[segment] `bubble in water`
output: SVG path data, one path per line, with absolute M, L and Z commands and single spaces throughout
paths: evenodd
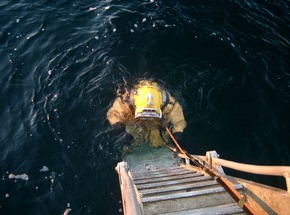
M 129 30 L 131 31 L 129 32 L 134 33 L 134 30 L 132 29 Z
M 95 36 L 95 39 L 98 40 L 99 40 L 99 36 Z
M 144 17 L 142 20 L 143 23 L 147 21 L 146 17 L 145 19 Z
M 138 25 L 136 24 L 133 25 L 135 26 L 133 27 L 138 28 Z
M 16 19 L 16 23 L 20 23 L 20 19 Z
M 55 94 L 52 99 L 53 100 L 55 100 L 59 97 L 57 96 L 59 95 Z

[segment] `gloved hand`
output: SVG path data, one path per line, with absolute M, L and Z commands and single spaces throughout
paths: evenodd
M 173 135 L 175 139 L 178 143 L 181 143 L 182 142 L 182 138 L 183 134 L 182 132 L 177 132 L 173 133 Z
M 112 125 L 115 130 L 119 133 L 123 132 L 124 130 L 125 132 L 125 124 L 121 122 L 118 122 Z

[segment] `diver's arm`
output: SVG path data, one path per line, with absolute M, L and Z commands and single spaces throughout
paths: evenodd
M 176 100 L 172 109 L 168 116 L 168 118 L 173 127 L 172 132 L 173 134 L 179 132 L 179 133 L 183 133 L 183 131 L 186 126 L 186 122 L 184 118 L 183 111 L 181 106 Z
M 121 127 L 125 127 L 125 125 L 123 121 L 123 113 L 126 109 L 126 102 L 125 104 L 119 96 L 114 102 L 112 106 L 108 111 L 107 114 L 107 118 L 111 125 L 117 129 Z

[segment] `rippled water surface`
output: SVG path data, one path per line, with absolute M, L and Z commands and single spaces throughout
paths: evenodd
M 116 135 L 106 120 L 106 112 L 114 100 L 117 89 L 131 86 L 140 79 L 151 78 L 163 84 L 182 104 L 188 125 L 184 134 L 183 147 L 193 154 L 204 154 L 208 150 L 216 150 L 223 158 L 247 163 L 281 165 L 290 165 L 289 150 L 290 107 L 289 38 L 290 27 L 289 1 L 282 0 L 274 1 L 259 0 L 235 1 L 191 1 L 187 0 L 169 1 L 153 0 L 123 1 L 72 1 L 24 0 L 14 1 L 2 0 L 0 4 L 1 17 L 0 22 L 0 123 L 0 214 L 61 214 L 68 208 L 72 209 L 71 214 L 120 214 L 122 207 L 117 175 L 114 168 L 122 158 L 122 135 Z M 284 180 L 273 177 L 267 178 L 227 172 L 278 187 L 285 188 Z M 14 179 L 13 175 L 27 174 L 23 179 Z

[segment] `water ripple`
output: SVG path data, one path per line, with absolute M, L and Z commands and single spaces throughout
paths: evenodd
M 121 203 L 118 182 L 114 167 L 121 158 L 123 134 L 117 136 L 106 119 L 106 112 L 114 100 L 117 92 L 129 88 L 141 79 L 148 78 L 160 82 L 182 104 L 188 124 L 184 136 L 189 151 L 197 154 L 213 148 L 226 158 L 239 161 L 265 164 L 274 163 L 281 165 L 289 163 L 289 156 L 283 152 L 288 151 L 289 133 L 290 78 L 289 71 L 289 3 L 285 1 L 227 1 L 223 2 L 201 1 L 178 1 L 166 2 L 158 0 L 138 1 L 106 1 L 94 2 L 72 1 L 20 1 L 16 3 L 4 0 L 0 4 L 2 15 L 0 22 L 0 51 L 1 55 L 0 100 L 1 120 L 0 135 L 0 162 L 1 176 L 0 193 L 8 196 L 0 204 L 0 214 L 14 214 L 20 211 L 24 214 L 61 214 L 69 207 L 75 215 L 99 212 L 103 214 L 120 214 Z M 11 174 L 28 174 L 29 181 L 13 181 L 7 177 Z M 272 178 L 267 184 L 283 186 Z M 48 166 L 49 172 L 38 172 L 43 166 Z

